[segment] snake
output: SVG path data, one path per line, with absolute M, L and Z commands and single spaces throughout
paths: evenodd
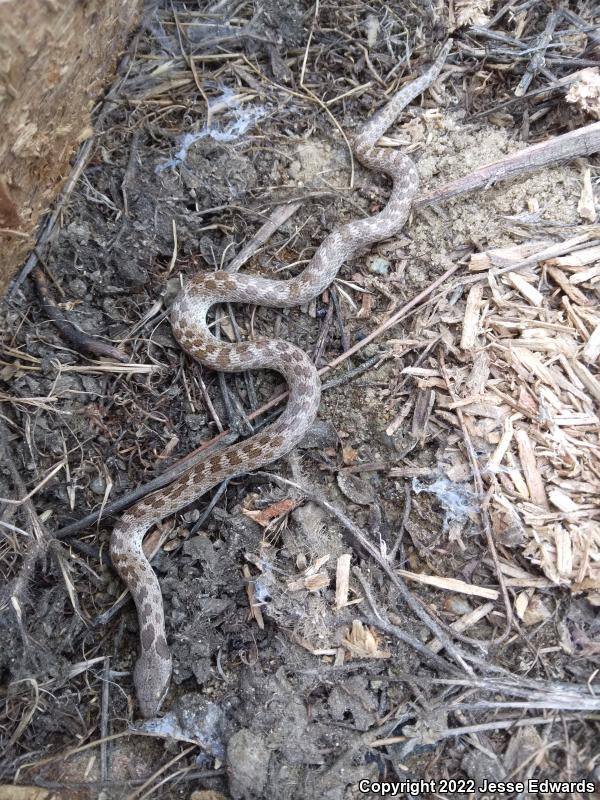
M 159 582 L 142 548 L 143 538 L 151 527 L 189 505 L 224 480 L 256 470 L 286 455 L 301 441 L 317 416 L 320 400 L 320 379 L 314 364 L 303 350 L 285 340 L 267 339 L 229 343 L 215 337 L 208 327 L 207 316 L 212 306 L 222 303 L 243 303 L 275 308 L 288 308 L 309 303 L 331 284 L 343 263 L 367 250 L 371 245 L 394 236 L 406 223 L 418 185 L 418 172 L 409 155 L 376 144 L 407 104 L 429 87 L 441 72 L 452 42 L 448 40 L 429 69 L 396 92 L 387 103 L 360 127 L 351 144 L 354 155 L 368 169 L 388 175 L 393 180 L 390 196 L 384 207 L 377 214 L 339 225 L 323 240 L 302 273 L 285 280 L 223 270 L 195 274 L 183 285 L 171 308 L 171 327 L 178 344 L 202 366 L 229 373 L 257 369 L 274 370 L 282 375 L 288 387 L 288 401 L 281 415 L 266 428 L 207 457 L 158 490 L 149 494 L 123 513 L 112 531 L 110 549 L 112 563 L 134 599 L 139 623 L 140 646 L 133 677 L 139 710 L 144 718 L 157 716 L 170 686 L 172 659 L 166 636 L 164 608 Z

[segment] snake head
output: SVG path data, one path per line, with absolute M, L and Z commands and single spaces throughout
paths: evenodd
M 172 660 L 168 648 L 164 655 L 153 649 L 142 651 L 136 663 L 133 676 L 139 708 L 143 717 L 148 718 L 156 716 L 169 688 L 172 669 Z

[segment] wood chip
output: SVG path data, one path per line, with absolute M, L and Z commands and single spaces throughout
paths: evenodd
M 450 627 L 458 633 L 462 633 L 474 625 L 493 611 L 494 607 L 494 603 L 488 602 L 468 613 L 451 623 Z M 429 649 L 436 654 L 445 647 L 438 639 L 434 638 L 428 645 Z
M 254 521 L 262 527 L 266 527 L 271 524 L 274 520 L 288 513 L 298 507 L 299 501 L 287 498 L 283 500 L 272 504 L 264 509 L 256 510 L 242 509 L 244 515 Z
M 431 361 L 403 370 L 412 373 L 417 389 L 435 389 L 436 399 L 428 427 L 434 431 L 436 422 L 450 430 L 447 463 L 442 469 L 449 475 L 462 475 L 461 466 L 470 467 L 463 454 L 457 463 L 451 456 L 455 442 L 470 436 L 481 454 L 482 478 L 488 491 L 486 508 L 495 541 L 532 562 L 532 571 L 505 575 L 505 585 L 528 590 L 518 595 L 518 613 L 527 625 L 547 619 L 548 610 L 534 590 L 562 586 L 584 593 L 589 603 L 600 605 L 600 481 L 597 465 L 600 461 L 600 305 L 597 298 L 600 285 L 600 240 L 596 226 L 583 226 L 577 235 L 557 243 L 532 242 L 477 254 L 471 258 L 471 271 L 487 270 L 482 292 L 470 290 L 462 309 L 458 303 L 430 316 L 427 338 L 441 337 L 448 347 L 447 372 L 456 390 L 451 396 Z M 473 595 L 473 587 L 443 578 L 404 573 L 408 579 Z M 416 403 L 414 391 L 408 395 L 402 412 L 389 427 L 408 429 L 408 415 Z M 445 536 L 461 536 L 461 525 L 451 521 Z M 459 335 L 461 351 L 457 357 L 453 348 Z M 389 474 L 402 474 L 396 467 Z
M 581 267 L 595 262 L 600 259 L 600 244 L 594 244 L 592 246 L 576 250 L 569 254 L 550 259 L 547 263 L 551 266 L 555 266 L 563 268 L 570 268 Z
M 327 587 L 330 583 L 330 579 L 326 572 L 321 572 L 321 568 L 328 562 L 331 554 L 327 554 L 316 559 L 305 569 L 300 577 L 288 581 L 287 586 L 290 591 L 298 591 L 305 590 L 311 592 L 315 592 Z
M 397 570 L 397 573 L 402 577 L 424 584 L 449 591 L 458 592 L 466 595 L 483 597 L 490 600 L 496 600 L 499 596 L 499 591 L 467 583 L 461 580 L 417 573 L 404 570 Z
M 560 269 L 551 266 L 547 266 L 547 272 L 571 300 L 579 305 L 587 305 L 588 301 L 585 295 L 579 290 L 571 285 L 568 279 Z
M 510 271 L 506 276 L 505 280 L 511 284 L 519 293 L 533 305 L 540 308 L 543 305 L 544 299 L 543 295 L 529 283 L 520 275 Z
M 557 525 L 554 532 L 555 536 L 556 556 L 556 564 L 557 570 L 561 578 L 570 578 L 573 568 L 573 553 L 572 542 L 569 533 L 563 525 Z
M 365 658 L 386 659 L 391 657 L 391 653 L 381 647 L 378 633 L 358 620 L 354 620 L 349 634 L 344 638 L 343 643 L 344 647 L 354 656 L 361 658 Z
M 256 597 L 255 586 L 255 582 L 251 578 L 251 573 L 248 565 L 244 564 L 243 567 L 243 574 L 246 581 L 246 591 L 251 615 L 255 620 L 258 626 L 262 630 L 264 630 L 264 621 L 261 609 Z
M 526 590 L 518 595 L 515 602 L 515 611 L 517 615 L 523 622 L 526 626 L 538 625 L 551 617 L 551 613 L 538 595 L 533 593 L 533 590 Z
M 521 428 L 515 431 L 515 438 L 518 445 L 519 457 L 532 502 L 544 509 L 548 508 L 548 502 L 544 487 L 544 483 L 537 465 L 535 453 L 528 434 L 524 429 Z
M 582 184 L 582 189 L 577 209 L 581 218 L 592 223 L 596 221 L 596 212 L 593 189 L 591 179 L 591 170 L 588 166 L 583 169 Z
M 548 247 L 554 243 L 550 240 L 541 240 L 517 245 L 491 249 L 482 253 L 476 253 L 470 256 L 469 265 L 469 271 L 480 271 L 494 267 L 502 268 L 511 266 Z
M 480 328 L 479 320 L 483 293 L 483 284 L 477 283 L 472 286 L 468 294 L 463 321 L 463 327 L 460 346 L 464 350 L 469 350 L 474 348 Z
M 339 610 L 347 605 L 349 593 L 349 582 L 350 574 L 351 554 L 347 553 L 338 557 L 336 571 L 336 590 L 335 599 L 336 609 Z
M 600 403 L 600 381 L 580 362 L 576 359 L 571 359 L 569 362 L 574 372 L 584 385 L 588 391 L 592 394 L 596 401 L 596 402 Z
M 570 283 L 574 285 L 590 282 L 593 283 L 597 282 L 600 277 L 600 264 L 587 269 L 577 272 L 570 277 Z
M 600 353 L 600 322 L 595 328 L 585 346 L 582 355 L 583 359 L 589 363 L 593 363 L 599 360 Z
M 555 488 L 548 492 L 548 497 L 551 503 L 564 513 L 571 513 L 579 510 L 579 507 L 569 496 L 559 489 Z

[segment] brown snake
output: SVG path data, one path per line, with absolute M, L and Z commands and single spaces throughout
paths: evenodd
M 275 370 L 283 375 L 288 385 L 289 399 L 285 410 L 277 420 L 263 431 L 214 455 L 190 469 L 166 487 L 147 496 L 123 515 L 114 529 L 111 540 L 112 561 L 135 600 L 140 626 L 140 654 L 134 669 L 134 681 L 141 714 L 146 717 L 154 716 L 159 709 L 170 684 L 172 661 L 166 638 L 162 597 L 158 580 L 141 548 L 144 535 L 152 525 L 183 508 L 225 479 L 255 470 L 285 455 L 299 443 L 314 420 L 319 407 L 320 383 L 316 369 L 306 354 L 297 347 L 284 341 L 274 340 L 230 344 L 214 338 L 207 325 L 207 313 L 214 304 L 225 302 L 248 303 L 277 308 L 306 304 L 328 287 L 345 261 L 377 242 L 393 236 L 405 224 L 418 184 L 418 173 L 409 156 L 374 146 L 405 106 L 432 83 L 440 73 L 450 48 L 448 41 L 434 63 L 425 73 L 403 88 L 361 128 L 353 143 L 355 156 L 368 168 L 386 173 L 394 182 L 388 203 L 379 214 L 337 227 L 320 245 L 309 264 L 299 276 L 284 281 L 222 271 L 197 275 L 190 279 L 176 299 L 172 309 L 171 322 L 175 336 L 183 348 L 200 363 L 216 370 L 235 372 L 258 368 Z

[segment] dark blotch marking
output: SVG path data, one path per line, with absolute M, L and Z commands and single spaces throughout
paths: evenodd
M 234 452 L 233 452 L 228 455 L 228 459 L 230 464 L 235 467 L 241 465 L 242 461 L 238 453 Z
M 154 629 L 150 626 L 145 626 L 141 632 L 141 643 L 143 650 L 149 650 L 154 640 Z
M 156 638 L 155 648 L 157 653 L 162 657 L 166 659 L 170 659 L 170 652 L 166 640 L 165 635 L 161 634 Z
M 243 444 L 240 449 L 243 450 L 250 459 L 254 459 L 259 457 L 261 453 L 260 447 L 259 449 L 254 442 L 251 441 Z

